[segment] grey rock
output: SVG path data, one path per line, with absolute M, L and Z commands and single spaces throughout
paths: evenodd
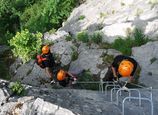
M 54 41 L 58 39 L 61 39 L 66 38 L 64 37 L 69 35 L 67 32 L 63 31 L 58 31 L 53 34 L 48 33 L 48 32 L 44 34 L 44 39 L 52 41 Z
M 22 109 L 22 114 L 27 115 L 31 115 L 29 114 L 34 115 L 34 114 L 41 115 L 51 115 L 49 114 L 60 115 L 64 114 L 67 115 L 75 115 L 70 111 L 68 110 L 58 106 L 45 101 L 42 99 L 38 98 L 31 103 L 32 104 L 31 106 L 29 105 L 30 103 L 25 103 L 24 107 Z
M 157 39 L 158 41 L 158 19 L 153 21 L 148 22 L 148 25 L 146 26 L 145 35 L 146 33 L 149 37 L 150 35 L 152 39 Z
M 123 54 L 121 52 L 114 49 L 108 49 L 107 51 L 107 55 L 113 55 L 115 58 L 118 54 L 119 55 Z
M 129 0 L 131 1 L 125 0 L 120 0 L 116 2 L 115 0 L 106 1 L 98 0 L 99 1 L 91 0 L 87 0 L 87 1 L 78 7 L 74 9 L 67 21 L 64 24 L 59 30 L 64 30 L 64 31 L 72 33 L 74 35 L 81 31 L 87 30 L 89 34 L 90 34 L 96 31 L 102 31 L 103 33 L 103 41 L 106 42 L 113 42 L 119 36 L 123 36 L 123 37 L 127 36 L 127 32 L 128 30 L 133 31 L 134 27 L 139 28 L 143 30 L 148 35 L 153 39 L 157 38 L 157 29 L 155 26 L 153 29 L 153 24 L 156 23 L 157 17 L 158 17 L 157 10 L 158 12 L 157 4 L 154 5 L 149 3 L 149 0 Z M 83 15 L 84 16 L 86 17 L 82 20 L 78 18 Z M 150 34 L 148 33 L 153 32 Z
M 3 103 L 6 98 L 6 97 L 3 90 L 1 88 L 0 91 L 0 104 Z
M 70 40 L 69 42 L 68 42 L 64 40 L 62 41 L 61 41 L 55 44 L 51 47 L 51 51 L 55 54 L 59 55 L 58 59 L 59 58 L 60 58 L 60 62 L 64 65 L 68 65 L 71 61 L 71 57 L 74 50 L 75 52 L 77 49 Z
M 75 74 L 79 74 L 81 71 L 86 70 L 91 70 L 89 71 L 93 74 L 98 74 L 100 71 L 100 69 L 96 66 L 103 63 L 102 58 L 100 58 L 101 54 L 102 56 L 103 50 L 91 49 L 88 50 L 84 50 L 80 52 L 77 60 L 73 61 L 70 65 L 69 71 L 75 73 Z
M 158 80 L 156 76 L 158 75 L 157 69 L 158 67 L 158 52 L 157 54 L 158 50 L 158 42 L 156 41 L 154 42 L 150 42 L 146 44 L 141 46 L 142 47 L 138 47 L 132 48 L 132 53 L 134 57 L 140 65 L 142 69 L 141 72 L 140 82 L 144 83 L 145 85 L 155 87 L 153 88 L 158 88 L 157 82 Z

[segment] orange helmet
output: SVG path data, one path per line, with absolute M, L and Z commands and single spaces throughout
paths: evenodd
M 43 54 L 47 54 L 48 53 L 50 49 L 48 45 L 46 45 L 42 47 L 42 52 Z
M 60 70 L 57 75 L 57 79 L 60 81 L 64 80 L 66 76 L 66 72 L 64 70 Z
M 133 64 L 133 63 L 127 60 L 123 60 L 120 64 L 118 70 L 119 74 L 123 77 L 129 77 L 131 74 L 133 70 L 134 65 Z

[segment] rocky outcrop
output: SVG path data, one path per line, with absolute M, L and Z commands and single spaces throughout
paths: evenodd
M 0 115 L 5 115 L 9 114 L 16 115 L 51 115 L 49 114 L 58 115 L 112 115 L 121 115 L 122 100 L 125 96 L 129 96 L 127 92 L 122 92 L 122 95 L 119 100 L 120 105 L 118 107 L 114 102 L 110 102 L 110 92 L 103 93 L 96 91 L 85 90 L 67 89 L 53 89 L 43 88 L 28 86 L 25 85 L 26 91 L 25 96 L 19 96 L 13 95 L 7 100 L 9 101 L 3 101 L 3 103 L 0 103 Z M 138 106 L 138 102 L 134 101 L 127 101 L 125 105 L 125 113 L 127 113 L 130 115 L 138 115 L 142 114 L 146 115 L 150 115 L 150 106 L 151 105 L 146 102 L 142 101 L 142 106 L 140 107 Z M 156 115 L 157 111 L 158 99 L 157 101 L 158 90 L 153 90 L 154 115 Z M 7 97 L 3 90 L 10 92 L 8 87 L 6 84 L 5 87 L 1 86 L 0 89 L 0 100 L 4 100 L 4 96 L 5 98 Z M 144 97 L 148 98 L 150 97 L 149 93 L 151 93 L 146 89 L 139 89 L 141 93 L 141 96 Z M 139 95 L 136 93 L 132 93 L 132 95 L 137 97 Z M 0 84 L 2 83 L 0 79 Z M 9 86 L 8 82 L 7 83 Z
M 157 78 L 158 74 L 158 70 L 157 72 L 158 64 L 158 41 L 154 42 L 150 42 L 146 44 L 141 46 L 142 47 L 138 47 L 132 48 L 132 53 L 135 58 L 139 63 L 142 69 L 141 72 L 140 82 L 141 82 L 146 85 L 149 86 L 151 86 L 155 88 L 158 88 L 158 76 Z
M 60 30 L 64 30 L 73 34 L 76 35 L 78 32 L 87 30 L 90 33 L 92 33 L 99 30 L 99 31 L 103 32 L 104 36 L 104 41 L 109 42 L 113 42 L 117 37 L 118 36 L 126 36 L 133 31 L 134 28 L 138 28 L 142 29 L 145 33 L 146 35 L 150 36 L 151 39 L 158 39 L 157 32 L 158 34 L 157 24 L 158 12 L 157 14 L 158 9 L 158 5 L 153 3 L 148 0 L 130 0 L 130 2 L 126 0 L 120 0 L 116 2 L 115 0 L 106 1 L 100 0 L 87 0 L 85 3 L 78 7 L 74 9 L 71 15 Z M 85 18 L 80 18 L 80 17 L 84 17 Z

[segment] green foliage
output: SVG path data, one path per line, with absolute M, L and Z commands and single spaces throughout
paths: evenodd
M 100 18 L 105 18 L 109 15 L 108 14 L 106 11 L 105 13 L 101 12 L 100 14 Z
M 0 35 L 1 41 L 5 41 L 0 43 L 6 44 L 6 41 L 11 37 L 6 38 L 6 34 L 9 33 L 14 35 L 20 28 L 20 20 L 19 16 L 24 10 L 26 8 L 30 6 L 36 2 L 40 0 L 0 0 Z
M 68 36 L 67 35 L 65 39 L 66 41 L 70 41 L 74 38 L 70 35 L 69 35 Z
M 0 43 L 7 43 L 4 41 L 8 41 L 6 40 L 10 39 L 5 37 L 6 32 L 8 32 L 14 35 L 15 35 L 17 31 L 20 31 L 25 29 L 25 28 L 29 29 L 30 32 L 34 32 L 38 31 L 43 32 L 47 31 L 53 28 L 56 29 L 57 29 L 61 26 L 62 22 L 66 20 L 72 10 L 75 6 L 76 2 L 76 0 L 0 0 Z
M 133 40 L 129 38 L 125 39 L 119 38 L 117 39 L 116 39 L 112 45 L 112 49 L 113 48 L 120 51 L 124 54 L 129 55 L 131 55 L 131 51 Z
M 94 77 L 90 71 L 85 71 L 78 77 L 78 81 L 81 82 L 93 82 L 98 81 L 100 80 L 96 80 L 98 79 Z M 82 83 L 84 84 L 80 84 L 80 87 L 84 89 L 94 90 L 98 90 L 99 88 L 98 89 L 98 84 L 94 83 L 90 84 L 86 84 Z
M 91 36 L 91 40 L 92 42 L 97 44 L 102 43 L 102 36 L 100 32 L 96 32 Z
M 81 31 L 83 32 L 79 32 L 77 35 L 77 38 L 78 40 L 83 42 L 84 43 L 90 42 L 89 41 L 89 36 L 87 32 L 85 31 Z
M 22 95 L 23 94 L 25 90 L 23 86 L 20 82 L 15 82 L 10 88 L 13 93 L 18 95 Z
M 123 54 L 127 55 L 131 55 L 132 50 L 131 52 L 132 47 L 139 46 L 140 46 L 148 42 L 149 41 L 148 37 L 143 34 L 141 30 L 137 29 L 135 29 L 133 33 L 133 37 L 135 38 L 133 38 L 129 36 L 125 38 L 122 38 L 120 37 L 113 42 L 115 43 L 112 43 L 112 48 L 113 48 L 122 52 Z
M 22 33 L 17 32 L 16 36 L 11 39 L 9 43 L 10 43 L 10 46 L 13 46 L 13 50 L 12 50 L 14 55 L 17 57 L 21 58 L 24 63 L 28 61 L 34 57 L 36 53 L 38 53 L 40 50 L 40 48 L 42 44 L 42 39 L 41 41 L 42 34 L 38 32 L 34 34 L 35 33 L 30 33 L 27 29 L 22 31 L 20 32 Z
M 147 43 L 149 41 L 148 37 L 144 35 L 142 31 L 138 29 L 135 29 L 134 32 L 133 36 L 134 34 L 134 45 L 136 46 L 140 46 Z
M 32 6 L 26 9 L 25 10 L 23 14 L 20 17 L 22 24 L 22 28 L 27 28 L 32 32 L 38 31 L 43 32 L 44 32 L 52 28 L 57 29 L 61 26 L 62 22 L 67 19 L 67 18 L 75 5 L 75 0 L 40 0 L 42 1 L 38 2 Z
M 50 30 L 49 29 L 49 34 L 54 34 L 57 30 L 53 28 Z
M 149 3 L 154 4 L 152 5 L 158 4 L 158 0 L 149 0 Z
M 78 20 L 82 20 L 86 17 L 84 15 L 81 15 Z
M 103 56 L 103 62 L 108 62 L 106 63 L 111 64 L 113 62 L 114 58 L 114 56 L 112 55 L 107 55 Z
M 1 36 L 0 39 L 0 45 L 6 44 L 7 46 L 8 44 L 8 40 L 10 40 L 13 36 L 13 34 L 7 31 L 4 35 L 5 36 Z
M 72 47 L 73 53 L 72 51 L 71 57 L 72 61 L 76 61 L 74 60 L 78 59 L 78 52 L 73 48 Z
M 112 47 L 110 43 L 105 42 L 101 42 L 103 43 L 99 44 L 100 49 L 108 49 Z

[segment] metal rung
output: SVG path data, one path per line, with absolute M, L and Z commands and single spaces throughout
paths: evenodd
M 119 90 L 120 88 L 121 87 L 117 88 L 115 87 L 111 89 L 111 102 L 113 102 L 113 91 L 115 90 Z
M 138 99 L 149 101 L 151 104 L 151 115 L 153 115 L 153 104 L 152 100 L 148 98 L 144 98 L 134 97 L 128 97 L 124 98 L 122 105 L 122 115 L 125 115 L 125 108 L 124 110 L 125 106 L 125 102 L 128 98 L 129 99 L 140 100 Z
M 138 92 L 139 100 L 139 105 L 141 105 L 141 99 L 140 101 L 141 96 L 140 91 L 137 89 L 130 89 L 126 90 L 121 88 L 121 89 L 118 90 L 116 94 L 116 103 L 118 106 L 119 102 L 119 95 L 118 97 L 119 92 L 124 91 L 128 91 L 129 95 L 130 98 L 131 96 L 131 91 L 135 91 Z M 129 99 L 129 101 L 130 101 L 130 100 Z

